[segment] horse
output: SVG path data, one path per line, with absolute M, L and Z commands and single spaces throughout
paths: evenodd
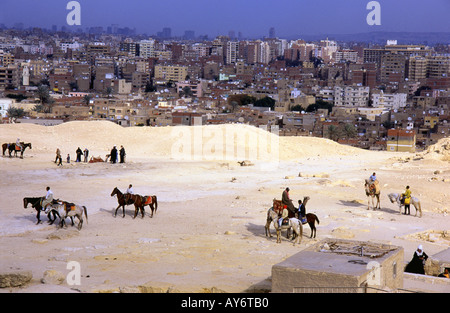
M 150 216 L 152 219 L 154 212 L 156 215 L 156 211 L 158 206 L 156 194 L 151 196 L 142 196 L 143 204 L 142 202 L 142 206 L 143 210 L 145 206 L 148 205 L 151 209 L 151 216 Z
M 265 228 L 265 232 L 266 236 L 272 237 L 271 233 L 270 232 L 270 224 L 274 219 L 278 219 L 278 218 L 281 214 L 282 213 L 277 213 L 273 206 L 272 208 L 271 208 L 267 211 L 267 215 Z M 307 222 L 311 229 L 311 234 L 310 238 L 316 237 L 316 230 L 315 223 L 319 224 L 320 222 L 316 214 L 311 213 L 307 213 L 305 217 L 306 217 L 306 224 Z M 310 198 L 309 196 L 305 196 L 303 200 L 303 205 L 307 206 L 306 205 L 306 204 Z M 274 205 L 275 203 L 278 200 L 274 200 Z
M 12 157 L 12 153 L 14 150 L 15 156 L 16 158 L 17 156 L 17 151 L 21 151 L 20 158 L 24 159 L 23 158 L 23 156 L 25 149 L 29 147 L 31 150 L 32 148 L 32 147 L 31 143 L 28 143 L 20 142 L 21 146 L 22 144 L 22 149 L 17 149 L 17 147 L 15 143 L 11 143 L 9 144 L 5 143 L 2 145 L 3 155 L 3 156 L 5 155 L 5 151 L 8 150 L 9 152 L 9 157 Z
M 296 218 L 289 218 L 287 225 L 283 225 L 282 223 L 281 227 L 278 223 L 278 219 L 273 220 L 273 223 L 276 230 L 277 236 L 277 243 L 281 243 L 281 231 L 284 230 L 293 229 L 296 236 L 295 236 L 293 244 L 295 245 L 296 242 L 301 243 L 303 232 L 303 228 L 302 224 L 300 220 Z
M 42 222 L 40 219 L 40 214 L 43 209 L 41 204 L 44 197 L 25 197 L 24 199 L 23 197 L 24 208 L 27 208 L 28 204 L 31 204 L 33 209 L 34 207 L 37 212 L 36 217 L 37 217 L 37 221 L 36 225 L 40 224 Z M 52 215 L 48 214 L 49 224 L 52 225 L 56 219 L 57 212 L 53 212 L 53 219 L 52 221 L 51 216 Z
M 401 194 L 395 193 L 390 193 L 389 195 L 388 193 L 388 197 L 391 202 L 392 203 L 397 202 L 397 203 L 399 206 L 399 212 L 401 215 L 402 207 L 404 205 L 401 201 Z M 416 197 L 411 197 L 411 204 L 415 207 L 416 211 L 415 217 L 416 215 L 417 217 L 417 212 L 421 213 L 419 217 L 422 217 L 422 212 L 420 200 Z
M 115 211 L 114 217 L 116 217 L 118 209 L 121 207 L 122 207 L 123 211 L 123 217 L 125 217 L 125 207 L 126 205 L 130 205 L 134 203 L 134 200 L 131 200 L 131 199 L 128 201 L 125 200 L 125 194 L 124 194 L 116 187 L 112 190 L 111 197 L 115 195 L 117 195 L 118 204 L 119 204 Z
M 144 218 L 145 214 L 145 210 L 144 208 L 146 201 L 144 197 L 140 195 L 127 193 L 125 196 L 125 201 L 127 202 L 131 200 L 132 200 L 135 206 L 135 213 L 133 218 L 136 218 L 137 215 L 139 210 L 141 211 L 142 218 Z
M 312 213 L 307 213 L 306 216 L 307 223 L 308 223 L 311 229 L 311 234 L 310 238 L 313 238 L 313 234 L 314 234 L 314 238 L 316 238 L 316 229 L 315 224 L 316 220 L 318 225 L 320 222 L 317 216 L 318 215 L 316 215 Z
M 59 215 L 61 219 L 60 225 L 61 229 L 65 224 L 65 217 L 72 217 L 76 216 L 79 221 L 78 226 L 78 230 L 81 230 L 83 222 L 83 212 L 86 217 L 86 222 L 88 222 L 87 207 L 78 205 L 64 201 L 60 201 L 55 204 L 48 205 L 45 212 L 49 214 L 52 211 L 56 211 Z M 74 225 L 73 218 L 72 220 L 72 226 Z
M 370 198 L 371 196 L 373 210 L 380 209 L 381 209 L 380 200 L 380 190 L 379 186 L 376 186 L 379 184 L 372 183 L 367 179 L 366 178 L 364 187 L 365 187 L 366 196 L 368 197 L 368 206 L 367 210 L 371 209 L 370 208 Z M 374 207 L 374 200 L 375 196 L 377 200 L 377 203 Z

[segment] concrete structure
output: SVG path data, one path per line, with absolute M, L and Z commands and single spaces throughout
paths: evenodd
M 329 238 L 322 241 L 308 248 L 277 264 L 272 267 L 272 292 L 277 293 L 306 292 L 318 292 L 329 291 L 329 288 L 335 288 L 340 292 L 361 292 L 379 289 L 388 290 L 394 290 L 403 288 L 403 263 L 404 252 L 402 247 L 373 243 Z M 377 289 L 366 289 L 369 287 Z
M 380 93 L 375 93 L 371 94 L 372 106 L 376 108 L 383 107 L 387 109 L 392 109 L 397 110 L 406 106 L 407 97 L 407 93 L 399 93 L 393 94 L 389 93 L 385 93 L 382 91 L 378 92 Z
M 186 66 L 156 65 L 155 68 L 155 79 L 159 79 L 167 81 L 171 80 L 175 82 L 185 81 L 187 74 L 188 76 L 188 69 Z
M 336 86 L 334 89 L 334 106 L 357 107 L 365 107 L 368 105 L 370 88 L 361 86 L 350 86 L 344 87 Z
M 415 152 L 416 146 L 416 134 L 414 130 L 394 129 L 388 129 L 388 139 L 386 143 L 387 151 L 410 152 Z

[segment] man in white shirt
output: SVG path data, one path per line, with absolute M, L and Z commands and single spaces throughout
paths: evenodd
M 43 201 L 42 202 L 42 207 L 45 211 L 46 206 L 52 203 L 53 199 L 53 193 L 50 188 L 51 187 L 46 187 L 47 193 Z

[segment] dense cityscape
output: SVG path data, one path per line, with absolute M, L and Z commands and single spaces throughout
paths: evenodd
M 450 46 L 447 42 L 432 44 L 411 44 L 391 37 L 382 44 L 371 42 L 339 41 L 329 37 L 320 40 L 286 39 L 277 37 L 275 28 L 268 29 L 266 38 L 248 39 L 233 31 L 215 38 L 196 36 L 195 32 L 187 30 L 182 36 L 173 36 L 169 26 L 152 36 L 137 34 L 134 29 L 112 25 L 106 28 L 94 27 L 72 31 L 67 27 L 38 28 L 8 27 L 0 24 L 0 114 L 2 123 L 35 123 L 50 125 L 76 120 L 109 120 L 123 126 L 155 126 L 234 123 L 242 123 L 258 126 L 279 126 L 279 135 L 325 137 L 342 143 L 369 149 L 396 151 L 417 151 L 450 134 Z

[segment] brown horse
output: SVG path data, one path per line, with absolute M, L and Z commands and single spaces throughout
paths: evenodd
M 318 218 L 315 214 L 311 213 L 307 213 L 306 216 L 307 223 L 308 223 L 311 229 L 311 234 L 310 238 L 316 237 L 316 230 L 315 224 L 316 220 L 318 225 L 320 222 Z M 313 235 L 314 233 L 314 237 Z
M 144 208 L 147 204 L 151 209 L 151 213 L 150 217 L 152 218 L 154 213 L 156 214 L 157 208 L 158 206 L 156 194 L 151 196 L 142 196 L 143 200 L 142 208 Z
M 2 149 L 3 155 L 4 156 L 7 149 L 9 152 L 9 157 L 12 157 L 12 153 L 14 150 L 15 156 L 16 158 L 17 156 L 17 152 L 20 151 L 20 158 L 24 159 L 23 158 L 23 156 L 25 149 L 29 147 L 31 150 L 32 148 L 32 147 L 31 143 L 28 143 L 20 142 L 21 146 L 22 144 L 22 149 L 18 148 L 15 143 L 5 143 L 2 145 Z
M 133 202 L 135 206 L 135 213 L 133 218 L 136 218 L 137 214 L 140 209 L 142 217 L 143 219 L 145 215 L 145 211 L 144 206 L 146 205 L 145 202 L 146 202 L 144 197 L 140 195 L 127 193 L 126 195 L 125 193 L 125 200 L 126 202 L 133 201 Z
M 130 205 L 134 203 L 134 200 L 130 199 L 128 201 L 124 199 L 126 194 L 124 194 L 116 187 L 115 187 L 112 192 L 111 195 L 112 198 L 115 195 L 117 195 L 118 204 L 119 204 L 115 211 L 114 217 L 116 217 L 118 209 L 121 207 L 122 207 L 123 211 L 123 217 L 125 217 L 125 207 L 126 205 Z
M 36 217 L 37 219 L 37 223 L 35 224 L 39 224 L 43 221 L 40 220 L 40 213 L 45 209 L 43 209 L 41 204 L 44 197 L 27 197 L 23 198 L 24 208 L 27 208 L 29 203 L 37 212 Z M 51 219 L 50 212 L 48 215 L 49 223 L 51 226 L 56 219 L 56 217 L 57 213 L 53 212 L 53 219 Z

